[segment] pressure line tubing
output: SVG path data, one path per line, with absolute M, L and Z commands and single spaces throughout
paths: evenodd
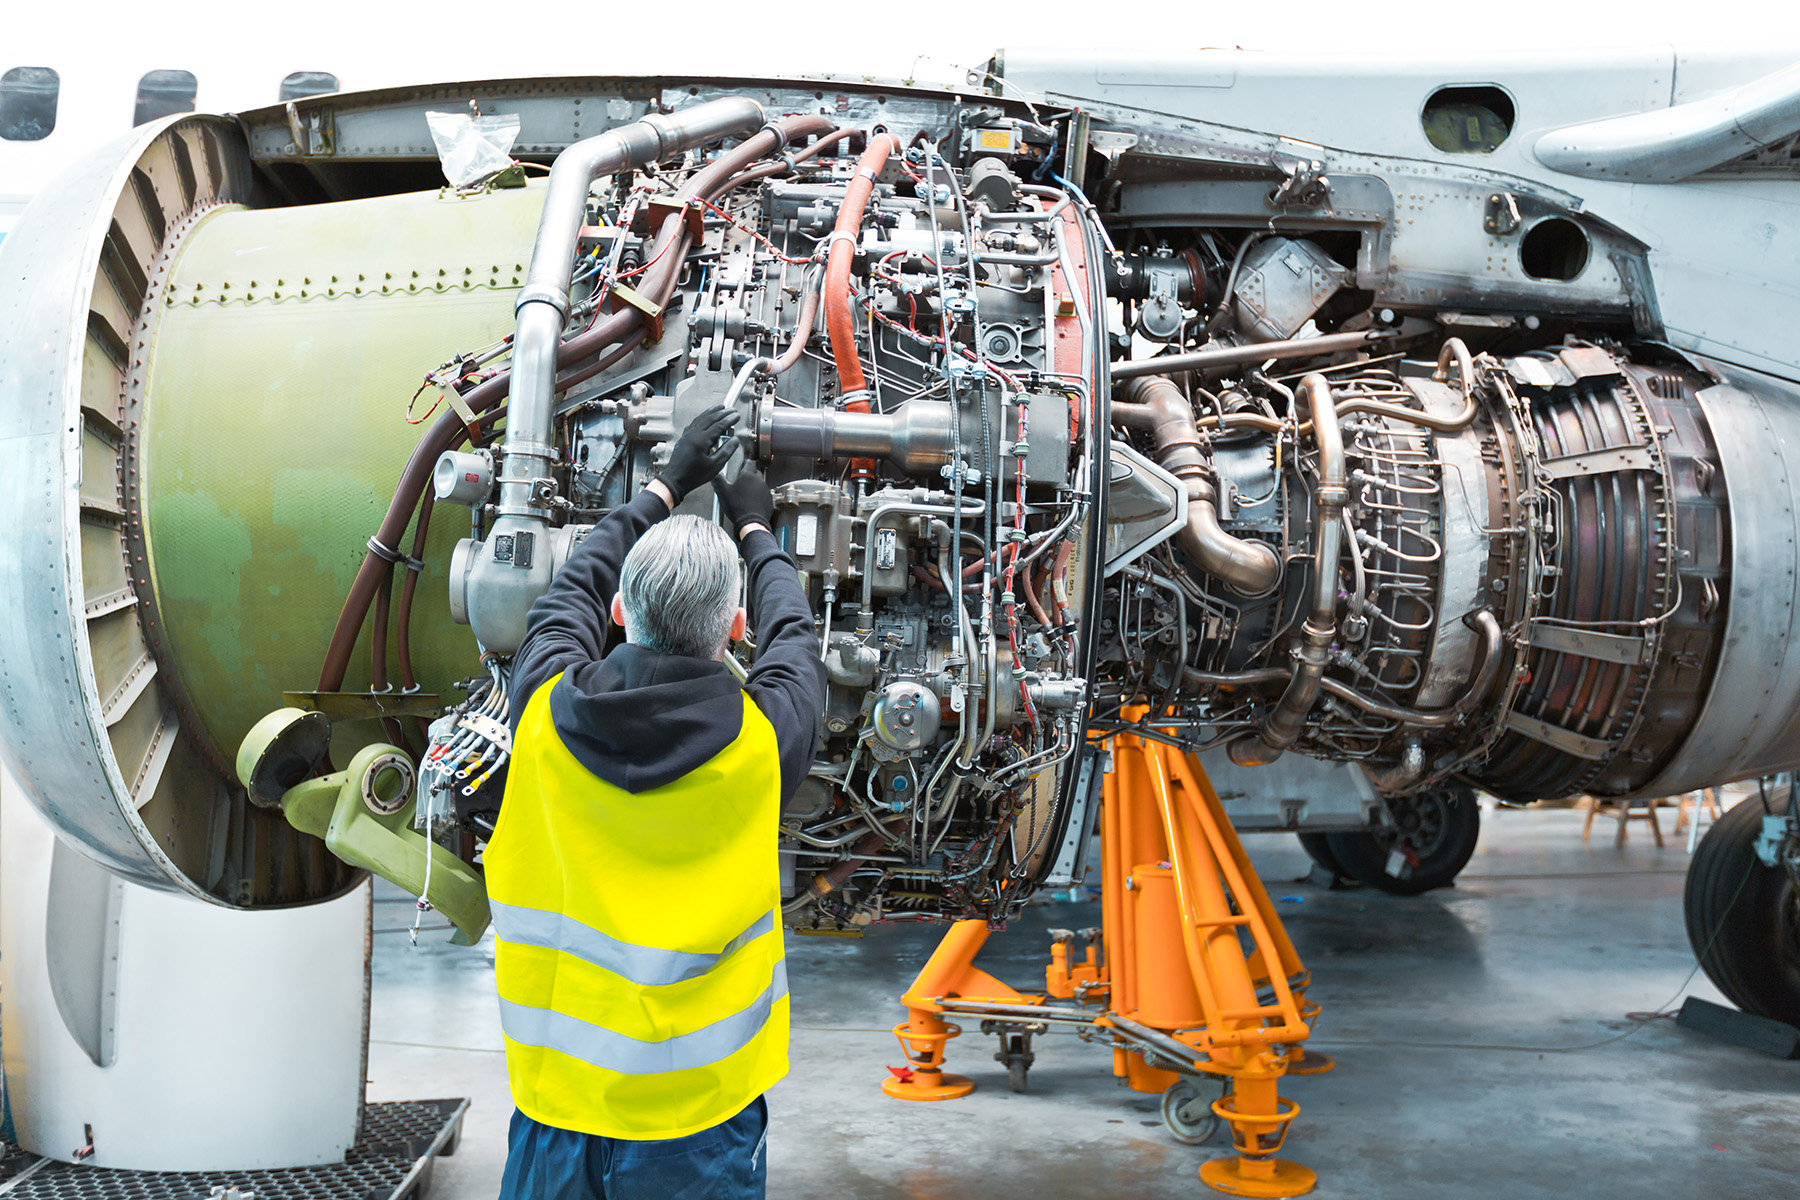
M 1210 349 L 1115 363 L 1110 368 L 1111 379 L 1120 381 L 1146 376 L 1202 371 L 1274 360 L 1309 357 L 1360 348 L 1373 341 L 1392 335 L 1386 331 L 1358 331 Z
M 1303 379 L 1298 390 L 1305 398 L 1313 423 L 1313 437 L 1318 450 L 1319 472 L 1315 501 L 1318 509 L 1314 521 L 1315 547 L 1309 612 L 1304 622 L 1292 678 L 1278 703 L 1262 723 L 1259 748 L 1243 742 L 1233 744 L 1234 757 L 1243 749 L 1253 754 L 1259 749 L 1268 762 L 1299 740 L 1320 691 L 1336 631 L 1337 574 L 1342 532 L 1341 514 L 1348 500 L 1346 461 L 1332 390 L 1325 377 L 1314 372 Z
M 1390 704 L 1365 695 L 1335 679 L 1323 678 L 1322 690 L 1372 715 L 1404 725 L 1435 729 L 1451 726 L 1469 715 L 1492 686 L 1499 669 L 1503 647 L 1503 634 L 1498 621 L 1490 611 L 1482 609 L 1468 615 L 1463 620 L 1481 634 L 1484 657 L 1469 686 L 1461 697 L 1445 709 L 1425 710 Z M 1183 682 L 1194 687 L 1243 687 L 1291 681 L 1292 672 L 1285 668 L 1269 667 L 1234 673 L 1212 673 L 1190 668 L 1183 668 Z

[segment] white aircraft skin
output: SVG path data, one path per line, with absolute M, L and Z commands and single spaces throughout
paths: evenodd
M 1735 47 L 1688 49 L 1668 45 L 1449 54 L 1211 50 L 1164 56 L 1115 52 L 1076 54 L 1064 47 L 1003 52 L 1006 95 L 1076 98 L 1179 115 L 1221 125 L 1279 134 L 1330 149 L 1493 169 L 1575 194 L 1588 211 L 1649 245 L 1655 290 L 1669 338 L 1679 346 L 1789 378 L 1800 378 L 1800 342 L 1791 336 L 1800 308 L 1800 222 L 1792 219 L 1800 194 L 1800 167 L 1756 178 L 1693 177 L 1651 184 L 1572 170 L 1540 144 L 1557 130 L 1622 116 L 1697 110 L 1800 60 L 1800 42 L 1745 40 Z M 246 56 L 232 44 L 126 39 L 99 49 L 72 20 L 61 33 L 0 44 L 0 74 L 19 66 L 50 67 L 60 76 L 55 129 L 41 141 L 0 141 L 0 239 L 38 188 L 89 149 L 130 128 L 140 79 L 151 70 L 180 69 L 195 74 L 197 111 L 240 112 L 277 102 L 284 77 L 301 70 L 332 73 L 348 91 L 465 77 L 495 78 L 574 73 L 565 47 L 532 56 L 501 39 L 461 73 L 442 59 L 394 53 L 385 38 L 344 39 L 310 21 Z M 1439 86 L 1498 85 L 1514 99 L 1518 116 L 1510 137 L 1489 155 L 1447 154 L 1425 140 L 1418 117 L 1423 101 Z M 1793 81 L 1793 111 L 1800 115 L 1800 78 Z M 1448 220 L 1428 208 L 1413 220 Z
M 1074 57 L 1065 50 L 1017 50 L 1004 55 L 1009 94 L 1077 97 L 1298 139 L 1331 150 L 1494 170 L 1573 194 L 1586 211 L 1645 243 L 1666 336 L 1676 346 L 1794 380 L 1800 375 L 1800 219 L 1800 158 L 1754 177 L 1689 172 L 1691 163 L 1643 161 L 1652 152 L 1674 157 L 1679 141 L 1712 118 L 1740 124 L 1721 137 L 1742 148 L 1781 143 L 1800 131 L 1800 42 L 1746 43 L 1733 49 L 1627 48 L 1449 55 L 1314 55 L 1216 51 L 1180 56 Z M 1518 113 L 1510 136 L 1490 154 L 1445 153 L 1426 140 L 1418 114 L 1434 90 L 1457 85 L 1496 85 L 1510 96 Z M 1567 153 L 1574 128 L 1642 113 L 1649 148 L 1635 163 L 1608 170 L 1588 166 L 1587 155 Z M 1468 214 L 1423 195 L 1407 220 L 1417 234 L 1434 224 L 1444 239 L 1464 237 Z M 1763 124 L 1740 115 L 1771 94 Z M 1620 138 L 1604 132 L 1581 135 L 1584 148 Z

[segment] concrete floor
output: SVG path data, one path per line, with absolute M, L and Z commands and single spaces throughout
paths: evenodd
M 1303 1106 L 1284 1155 L 1319 1172 L 1318 1197 L 1638 1197 L 1722 1199 L 1800 1195 L 1800 1066 L 1709 1041 L 1662 1020 L 1637 1027 L 1624 1014 L 1671 1007 L 1684 994 L 1721 999 L 1694 967 L 1680 915 L 1684 848 L 1655 849 L 1641 824 L 1621 851 L 1606 837 L 1582 844 L 1580 812 L 1504 811 L 1488 816 L 1478 852 L 1456 887 L 1409 899 L 1295 883 L 1310 864 L 1290 835 L 1255 835 L 1245 840 L 1315 980 L 1311 995 L 1325 1006 L 1312 1045 L 1337 1057 L 1336 1072 L 1284 1081 L 1283 1092 Z M 771 1093 L 770 1196 L 911 1200 L 1201 1197 L 1197 1165 L 1224 1152 L 1226 1134 L 1203 1148 L 1177 1145 L 1161 1126 L 1156 1100 L 1115 1085 L 1108 1052 L 1067 1035 L 1040 1037 L 1028 1095 L 1010 1094 L 991 1039 L 971 1033 L 952 1045 L 951 1067 L 977 1080 L 977 1093 L 958 1102 L 917 1106 L 887 1099 L 876 1086 L 899 1054 L 888 1028 L 902 1016 L 895 998 L 936 942 L 930 928 L 875 930 L 865 940 L 789 939 L 794 1015 L 791 1075 Z M 405 937 L 411 900 L 391 890 L 377 892 L 370 1098 L 472 1097 L 462 1150 L 440 1165 L 433 1200 L 489 1200 L 497 1190 L 510 1111 L 492 983 L 492 940 L 471 950 Z M 980 965 L 1023 988 L 1041 980 L 1049 927 L 1099 924 L 1098 903 L 1035 906 L 1017 927 L 992 941 Z

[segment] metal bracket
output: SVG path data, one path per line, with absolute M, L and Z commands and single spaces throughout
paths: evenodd
M 332 108 L 328 106 L 312 106 L 302 115 L 295 102 L 290 101 L 284 104 L 289 132 L 293 142 L 295 153 L 304 157 L 329 157 L 335 154 L 335 122 Z
M 1279 147 L 1270 153 L 1270 163 L 1286 177 L 1268 197 L 1269 206 L 1279 209 L 1292 205 L 1323 207 L 1329 204 L 1331 184 L 1327 177 L 1322 147 L 1283 138 Z
M 636 290 L 622 283 L 615 283 L 612 288 L 612 295 L 644 313 L 649 332 L 648 341 L 652 344 L 661 341 L 663 336 L 663 308 Z
M 1489 196 L 1486 203 L 1483 226 L 1487 233 L 1502 236 L 1516 232 L 1522 223 L 1521 214 L 1514 196 L 1509 193 L 1496 193 Z
M 291 707 L 322 713 L 333 722 L 411 716 L 434 718 L 442 714 L 444 705 L 440 694 L 417 692 L 410 693 L 398 692 L 379 693 L 367 692 L 283 692 L 284 703 Z
M 1775 868 L 1781 866 L 1782 846 L 1791 833 L 1788 815 L 1765 815 L 1762 819 L 1761 829 L 1754 846 L 1755 855 L 1766 867 Z
M 1558 479 L 1635 470 L 1657 470 L 1650 447 L 1639 445 L 1624 447 L 1609 447 L 1576 454 L 1541 460 L 1541 466 L 1552 479 Z
M 1614 746 L 1606 740 L 1589 737 L 1511 710 L 1505 717 L 1504 727 L 1521 735 L 1580 758 L 1597 761 L 1610 757 Z
M 1528 642 L 1533 647 L 1605 661 L 1635 666 L 1648 664 L 1652 657 L 1650 644 L 1641 637 L 1603 633 L 1534 621 L 1529 627 Z
M 668 216 L 678 213 L 682 214 L 689 233 L 697 242 L 704 237 L 704 210 L 697 202 L 690 200 L 678 204 L 667 198 L 656 198 L 648 201 L 646 206 L 649 228 L 653 231 L 659 229 Z

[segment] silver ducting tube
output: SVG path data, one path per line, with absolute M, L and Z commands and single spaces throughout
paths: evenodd
M 512 375 L 499 512 L 503 515 L 541 514 L 544 510 L 533 498 L 533 480 L 549 476 L 554 459 L 553 432 L 556 353 L 562 327 L 569 311 L 575 252 L 590 187 L 598 177 L 656 160 L 726 136 L 751 132 L 766 121 L 762 107 L 748 98 L 734 97 L 707 102 L 671 115 L 656 114 L 570 145 L 554 161 L 525 283 L 516 302 L 517 326 L 513 344 Z
M 1245 758 L 1253 755 L 1258 763 L 1272 761 L 1298 740 L 1322 687 L 1336 628 L 1338 569 L 1343 525 L 1341 515 L 1348 500 L 1346 459 L 1332 392 L 1324 376 L 1314 373 L 1302 379 L 1298 393 L 1306 398 L 1320 462 L 1314 519 L 1315 546 L 1311 598 L 1292 678 L 1276 706 L 1263 722 L 1258 742 L 1233 744 L 1231 756 L 1245 766 Z
M 761 405 L 759 415 L 756 450 L 760 458 L 788 456 L 826 460 L 861 457 L 886 459 L 910 473 L 926 473 L 953 460 L 954 444 L 949 403 L 914 399 L 890 414 Z
M 1208 462 L 1201 451 L 1195 413 L 1182 391 L 1167 377 L 1157 376 L 1135 381 L 1126 387 L 1127 401 L 1113 403 L 1110 411 L 1115 422 L 1152 433 L 1158 463 L 1184 482 L 1188 498 L 1188 521 L 1175 535 L 1176 544 L 1196 567 L 1215 577 L 1240 596 L 1259 596 L 1271 590 L 1280 579 L 1281 561 L 1274 549 L 1264 543 L 1238 538 L 1219 525 L 1216 489 L 1208 476 Z
M 1359 331 L 1304 338 L 1220 347 L 1192 352 L 1113 363 L 1110 369 L 1111 379 L 1118 381 L 1148 376 L 1201 371 L 1239 365 L 1260 363 L 1275 359 L 1302 358 L 1360 348 L 1380 338 L 1394 336 L 1390 331 Z

